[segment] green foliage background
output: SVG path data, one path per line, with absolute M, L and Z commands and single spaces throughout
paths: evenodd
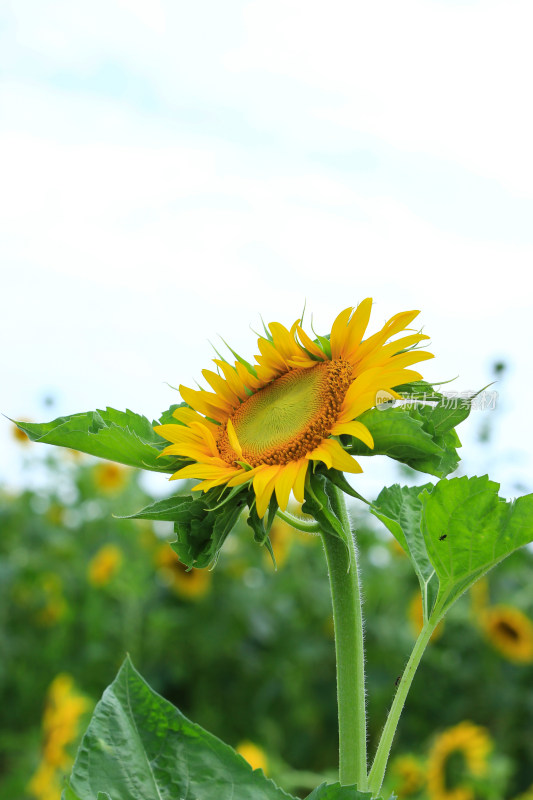
M 42 709 L 47 686 L 60 671 L 72 674 L 80 691 L 96 700 L 114 678 L 126 652 L 149 684 L 190 718 L 231 745 L 250 739 L 266 751 L 271 777 L 288 790 L 304 795 L 313 787 L 312 778 L 334 780 L 337 755 L 335 668 L 330 599 L 325 562 L 318 538 L 298 533 L 275 542 L 280 567 L 275 573 L 266 550 L 254 543 L 252 530 L 242 521 L 226 543 L 215 571 L 209 574 L 207 591 L 190 598 L 176 591 L 159 565 L 163 543 L 173 538 L 171 524 L 113 518 L 112 514 L 128 514 L 153 500 L 142 487 L 136 471 L 124 469 L 122 485 L 103 491 L 97 484 L 96 464 L 87 457 L 78 462 L 65 450 L 47 455 L 43 488 L 0 497 L 0 575 L 2 584 L 0 690 L 3 724 L 0 733 L 0 796 L 27 799 L 26 786 L 40 759 Z M 486 726 L 495 742 L 498 769 L 509 774 L 505 798 L 514 797 L 533 782 L 533 665 L 513 665 L 489 645 L 477 624 L 469 595 L 465 595 L 447 616 L 443 635 L 429 647 L 413 687 L 394 748 L 394 754 L 412 752 L 424 759 L 436 733 L 465 719 Z M 370 748 L 375 748 L 390 702 L 414 640 L 408 609 L 419 583 L 407 559 L 400 554 L 389 533 L 359 505 L 352 510 L 358 531 L 365 600 Z M 533 554 L 522 548 L 490 575 L 491 603 L 511 603 L 533 618 L 533 601 L 530 584 Z M 88 580 L 88 563 L 104 544 L 115 543 L 123 553 L 123 564 L 107 584 L 93 587 Z

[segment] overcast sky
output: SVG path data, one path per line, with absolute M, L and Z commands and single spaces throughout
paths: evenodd
M 501 386 L 491 473 L 511 495 L 517 480 L 533 490 L 532 428 L 526 404 L 533 393 L 531 270 L 533 263 L 533 122 L 531 99 L 533 9 L 530 0 L 374 0 L 305 0 L 92 1 L 12 0 L 0 10 L 0 262 L 2 273 L 2 411 L 10 416 L 43 419 L 109 405 L 156 416 L 178 398 L 165 382 L 192 384 L 213 356 L 209 343 L 221 335 L 245 355 L 253 356 L 259 316 L 291 324 L 300 314 L 305 298 L 319 332 L 327 332 L 338 310 L 373 296 L 375 328 L 397 311 L 418 307 L 436 359 L 423 366 L 429 380 L 457 378 L 455 390 L 475 390 L 492 380 L 491 362 L 503 357 L 511 366 Z M 7 422 L 0 424 L 0 483 L 22 482 Z M 463 433 L 470 471 L 486 472 L 485 455 L 470 442 L 483 421 L 478 415 Z M 382 478 L 377 465 L 367 468 L 370 490 Z M 53 408 L 42 407 L 46 395 L 56 398 Z

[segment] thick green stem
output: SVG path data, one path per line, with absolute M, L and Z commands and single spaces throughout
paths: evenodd
M 342 785 L 356 784 L 359 790 L 367 789 L 366 724 L 363 625 L 360 590 L 356 559 L 356 550 L 342 493 L 336 488 L 335 503 L 335 512 L 343 526 L 351 551 L 341 539 L 323 531 L 322 536 L 329 572 L 333 610 L 337 667 L 337 686 L 339 729 L 339 778 Z
M 421 659 L 432 634 L 439 620 L 438 616 L 434 614 L 424 625 L 416 642 L 406 667 L 401 678 L 382 733 L 374 761 L 368 779 L 368 788 L 375 797 L 381 789 L 392 744 L 403 707 L 413 679 Z

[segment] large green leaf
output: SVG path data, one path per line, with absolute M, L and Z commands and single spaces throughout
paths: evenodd
M 158 458 L 161 451 L 168 443 L 153 430 L 153 424 L 145 417 L 128 410 L 120 411 L 108 407 L 104 410 L 92 411 L 59 418 L 48 423 L 32 423 L 21 421 L 16 422 L 17 426 L 26 433 L 32 441 L 67 447 L 134 467 L 169 473 L 176 471 L 183 462 L 175 458 Z
M 429 558 L 420 528 L 422 504 L 420 497 L 424 490 L 429 492 L 433 488 L 431 484 L 427 484 L 417 487 L 401 487 L 396 484 L 391 487 L 383 489 L 377 499 L 372 505 L 370 510 L 377 518 L 381 520 L 395 537 L 411 560 L 419 581 L 423 600 L 423 612 L 426 619 L 433 604 L 438 586 L 435 570 Z
M 407 552 L 420 579 L 424 598 L 424 585 L 429 587 L 427 610 L 429 615 L 435 593 L 433 569 L 438 581 L 438 592 L 435 609 L 441 616 L 453 602 L 481 576 L 517 549 L 533 541 L 533 494 L 527 495 L 511 503 L 498 496 L 499 485 L 484 477 L 464 477 L 441 480 L 433 487 L 400 487 L 396 485 L 382 491 L 372 509 L 373 513 L 384 522 Z
M 185 797 L 199 800 L 295 800 L 257 770 L 253 771 L 246 761 L 227 745 L 186 718 L 180 711 L 150 688 L 127 658 L 114 681 L 97 705 L 88 729 L 81 743 L 63 800 L 93 800 L 101 794 L 113 800 L 178 800 Z
M 359 420 L 369 428 L 374 440 L 374 449 L 370 449 L 362 442 L 352 437 L 342 437 L 348 446 L 349 452 L 355 455 L 386 455 L 408 465 L 419 471 L 443 477 L 455 470 L 460 460 L 457 452 L 460 442 L 454 428 L 468 416 L 470 409 L 470 400 L 462 399 L 460 403 L 455 403 L 433 391 L 428 396 L 434 399 L 434 406 L 414 403 L 408 406 L 377 408 L 371 409 L 360 416 Z M 417 394 L 413 389 L 413 397 Z
M 421 495 L 422 504 L 421 527 L 428 554 L 439 579 L 439 600 L 445 609 L 482 575 L 517 549 L 533 541 L 533 493 L 510 502 L 498 497 L 499 484 L 489 480 L 487 476 L 469 478 L 461 477 L 437 483 L 430 494 L 426 491 Z

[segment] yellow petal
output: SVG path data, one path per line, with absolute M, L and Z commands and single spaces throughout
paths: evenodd
M 302 458 L 298 463 L 299 464 L 298 471 L 293 487 L 293 494 L 298 503 L 304 503 L 304 495 L 305 481 L 309 462 L 306 458 Z
M 330 337 L 331 351 L 332 359 L 336 359 L 340 357 L 341 350 L 345 343 L 348 333 L 347 324 L 353 311 L 353 307 L 348 307 L 339 314 L 335 320 L 332 326 Z
M 211 457 L 211 453 L 204 446 L 203 448 L 197 445 L 183 443 L 181 444 L 173 444 L 168 446 L 161 452 L 160 456 L 165 456 L 174 455 L 192 459 L 198 462 L 204 462 L 204 459 Z
M 273 340 L 273 345 L 276 349 L 286 360 L 300 352 L 299 348 L 290 332 L 281 323 L 275 322 L 271 322 L 268 326 L 271 332 Z
M 349 360 L 352 355 L 358 348 L 368 326 L 369 321 L 372 308 L 372 298 L 365 298 L 358 306 L 349 322 L 346 338 L 344 345 L 341 349 L 340 356 Z
M 220 368 L 223 373 L 225 378 L 233 393 L 243 402 L 247 397 L 245 385 L 234 367 L 226 362 L 218 359 L 214 359 L 214 363 Z
M 296 480 L 300 466 L 299 461 L 293 461 L 283 466 L 275 482 L 275 487 L 276 495 L 279 507 L 284 511 L 287 507 L 289 499 L 290 493 Z
M 243 484 L 252 479 L 258 470 L 262 469 L 263 465 L 259 466 L 249 470 L 245 470 L 243 469 L 236 473 L 235 476 L 228 481 L 228 486 L 232 487 Z
M 202 374 L 207 382 L 218 396 L 232 406 L 232 408 L 237 408 L 240 404 L 240 399 L 223 378 L 216 373 L 207 369 L 202 370 Z
M 243 458 L 243 454 L 242 449 L 240 444 L 233 424 L 231 419 L 228 419 L 226 426 L 229 442 L 232 448 L 239 457 L 241 461 Z
M 361 423 L 356 421 L 352 421 L 344 423 L 339 423 L 334 426 L 331 431 L 331 435 L 336 435 L 347 434 L 355 437 L 364 442 L 369 447 L 373 450 L 374 446 L 373 438 L 367 427 Z
M 198 463 L 186 466 L 179 470 L 171 476 L 170 480 L 183 479 L 188 478 L 201 480 L 202 479 L 216 479 L 226 477 L 230 478 L 235 474 L 237 470 L 228 466 L 222 462 L 225 466 L 214 464 Z
M 302 344 L 308 352 L 322 360 L 327 359 L 322 349 L 313 341 L 310 338 L 300 326 L 298 326 L 297 331 L 298 331 L 298 335 Z
M 262 465 L 263 469 L 258 471 L 255 475 L 253 481 L 253 485 L 256 496 L 256 506 L 258 515 L 261 519 L 267 510 L 274 488 L 276 478 L 281 468 L 277 465 L 272 466 Z
M 211 455 L 215 456 L 219 455 L 217 444 L 212 432 L 204 423 L 199 423 L 193 422 L 191 425 L 191 430 L 198 434 L 210 451 Z
M 218 398 L 214 394 L 202 391 L 196 391 L 184 386 L 180 385 L 179 390 L 182 397 L 189 405 L 207 416 L 220 422 L 225 422 L 232 410 L 231 406 Z
M 383 364 L 389 359 L 401 351 L 414 345 L 425 339 L 431 338 L 424 334 L 412 334 L 396 340 L 376 349 L 370 353 L 364 358 L 358 361 L 358 369 L 365 369 L 379 364 Z
M 306 456 L 306 458 L 314 460 L 322 460 L 328 467 L 351 473 L 359 473 L 363 471 L 358 462 L 349 455 L 335 439 L 328 439 L 323 441 L 320 446 Z

